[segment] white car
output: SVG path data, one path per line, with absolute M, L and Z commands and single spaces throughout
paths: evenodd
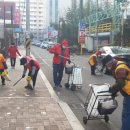
M 42 44 L 40 46 L 41 48 L 46 49 L 48 48 L 48 43 L 44 42 L 42 42 Z
M 124 49 L 122 47 L 118 46 L 105 46 L 99 49 L 102 53 L 101 55 L 103 56 L 112 55 L 110 56 L 114 57 L 118 54 L 124 53 Z
M 53 47 L 51 46 L 55 45 L 55 43 L 51 41 L 49 41 L 48 44 L 48 48 Z
M 36 42 L 35 44 L 36 46 L 40 46 L 41 44 L 41 42 Z
M 130 57 L 129 59 L 130 55 L 130 50 L 128 48 L 124 48 L 119 46 L 105 46 L 99 49 L 102 53 L 101 54 L 101 58 L 105 60 L 102 60 L 103 63 L 103 61 L 105 62 L 107 61 L 103 58 L 108 55 L 109 55 L 118 60 L 124 61 L 125 62 L 129 64 L 130 66 Z M 109 71 L 109 69 L 106 65 L 105 69 L 105 73 L 110 74 L 112 73 L 110 69 Z

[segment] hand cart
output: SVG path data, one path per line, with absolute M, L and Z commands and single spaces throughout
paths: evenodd
M 97 59 L 97 63 L 95 71 L 96 75 L 98 75 L 103 76 L 102 67 L 103 66 L 102 63 L 102 57 L 98 56 Z
M 65 73 L 68 74 L 68 81 L 69 82 L 65 83 L 65 87 L 68 88 L 69 88 L 73 91 L 77 89 L 75 88 L 80 89 L 82 88 L 82 68 L 75 66 L 75 64 L 71 62 L 70 64 L 66 64 L 65 69 Z
M 99 64 L 97 66 L 96 64 L 95 74 L 98 75 L 103 76 L 102 66 Z
M 83 117 L 83 123 L 86 124 L 87 124 L 88 119 L 89 120 L 104 119 L 106 123 L 109 121 L 109 117 L 108 115 L 113 113 L 116 108 L 117 108 L 118 104 L 116 100 L 112 97 L 111 93 L 109 93 L 109 89 L 110 85 L 105 83 L 103 84 L 91 84 L 90 87 L 91 87 L 89 93 L 87 97 L 84 105 L 86 113 L 86 116 Z

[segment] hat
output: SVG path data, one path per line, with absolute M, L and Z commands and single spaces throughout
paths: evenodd
M 96 55 L 101 55 L 102 53 L 102 51 L 98 50 L 96 51 Z
M 114 59 L 113 58 L 112 56 L 108 54 L 105 58 L 108 60 L 106 61 L 110 61 Z
M 111 55 L 108 55 L 104 57 L 102 61 L 106 64 L 108 62 L 114 59 L 113 58 Z
M 68 41 L 67 40 L 63 40 L 61 44 L 65 46 L 68 46 Z
M 12 41 L 11 45 L 15 45 L 14 41 L 13 43 Z
M 25 65 L 27 61 L 26 58 L 24 58 L 24 57 L 20 59 L 20 65 Z

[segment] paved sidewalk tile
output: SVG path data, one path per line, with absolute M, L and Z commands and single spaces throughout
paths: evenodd
M 10 67 L 9 58 L 7 61 L 9 68 L 8 70 L 10 78 L 11 78 L 11 82 L 6 82 L 6 83 L 5 87 L 0 84 L 0 130 L 72 130 L 72 128 L 67 119 L 65 115 L 57 102 L 54 101 L 47 89 L 40 75 L 38 75 L 35 91 L 27 90 L 23 87 L 26 86 L 26 79 L 23 79 L 15 86 L 12 85 L 21 77 L 22 73 L 22 66 L 19 65 L 19 61 L 18 57 L 16 63 L 16 67 L 17 68 L 13 69 Z M 23 53 L 23 51 L 20 52 Z

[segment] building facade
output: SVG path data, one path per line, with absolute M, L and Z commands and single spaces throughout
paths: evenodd
M 58 15 L 59 17 L 58 13 L 59 7 L 58 8 L 59 2 L 59 0 L 49 0 L 49 21 L 50 25 L 52 23 L 58 23 Z
M 47 25 L 48 27 L 48 21 L 47 17 L 48 13 L 46 7 L 48 6 L 47 3 L 48 0 L 29 0 L 30 14 L 30 33 L 34 35 L 32 36 L 37 39 L 42 40 L 43 38 L 43 31 L 45 30 L 43 30 Z M 21 26 L 23 31 L 25 32 L 26 30 L 26 0 L 11 0 L 16 3 L 16 9 L 20 11 L 20 26 Z M 9 0 L 4 0 L 4 2 L 8 1 Z

